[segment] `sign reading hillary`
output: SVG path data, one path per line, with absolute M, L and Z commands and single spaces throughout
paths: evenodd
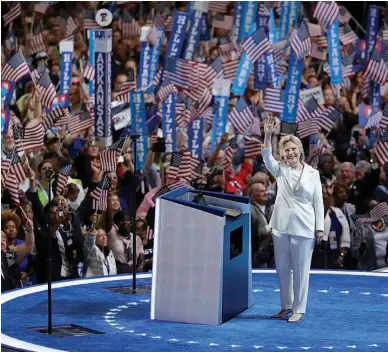
M 60 94 L 64 94 L 67 93 L 71 85 L 72 75 L 72 63 L 74 47 L 74 41 L 60 41 L 59 46 L 61 57 L 61 66 L 60 89 Z
M 140 91 L 130 91 L 130 100 L 131 122 L 131 134 L 139 134 L 140 138 L 136 142 L 137 154 L 136 152 L 137 160 L 136 170 L 143 170 L 145 165 L 146 153 L 148 145 L 147 137 L 147 133 L 146 116 L 145 109 L 144 92 Z
M 303 69 L 304 57 L 298 59 L 294 52 L 292 50 L 289 63 L 288 76 L 286 84 L 283 113 L 281 120 L 285 122 L 292 123 L 296 123 L 296 117 L 298 105 L 300 86 Z
M 254 1 L 250 1 L 248 2 L 243 2 L 242 6 L 241 17 L 241 22 L 239 36 L 238 40 L 243 40 L 249 37 L 249 36 L 252 32 L 252 25 L 255 24 L 257 12 L 258 4 L 258 2 Z
M 292 2 L 290 1 L 291 2 L 286 1 L 288 2 L 282 2 L 281 6 L 280 23 L 279 36 L 279 40 L 282 40 L 287 38 L 289 30 L 290 24 L 290 17 Z
M 192 124 L 189 125 L 188 134 L 188 140 L 189 144 L 188 147 L 191 152 L 192 156 L 196 157 L 197 158 L 202 159 L 203 155 L 202 149 L 203 139 L 203 129 L 204 125 L 203 118 L 199 118 L 195 120 L 194 120 Z
M 201 26 L 200 41 L 209 41 L 210 39 L 210 28 L 208 20 L 208 16 L 207 13 L 202 13 L 201 22 Z
M 150 81 L 152 84 L 151 73 L 151 57 L 152 49 L 151 45 L 148 41 L 144 41 L 142 42 L 141 43 L 141 50 L 140 57 L 139 70 L 138 89 L 147 90 L 150 85 Z
M 236 1 L 235 3 L 234 22 L 233 32 L 233 36 L 237 36 L 239 40 L 240 38 L 241 19 L 241 18 L 243 3 L 240 1 Z
M 167 52 L 166 57 L 176 57 L 176 58 L 180 57 L 183 45 L 190 16 L 189 14 L 177 11 L 174 16 L 174 21 L 172 31 L 169 38 Z
M 329 56 L 329 60 L 331 76 L 331 84 L 341 84 L 343 80 L 342 75 L 341 49 L 339 37 L 339 24 L 338 20 L 335 20 L 332 25 L 328 25 L 327 30 L 329 50 L 328 52 Z
M 165 139 L 166 153 L 170 153 L 176 151 L 176 113 L 175 115 L 176 107 L 176 93 L 174 92 L 169 95 L 167 99 L 163 103 L 163 113 L 162 117 L 163 135 Z
M 184 59 L 189 60 L 193 59 L 199 40 L 201 32 L 202 18 L 202 11 L 193 11 L 191 15 L 191 25 L 185 41 L 186 43 L 186 47 L 183 56 Z
M 153 47 L 152 52 L 151 60 L 150 73 L 150 83 L 151 83 L 156 74 L 158 67 L 159 60 L 162 44 L 164 39 L 165 31 L 163 28 L 157 28 L 157 46 Z M 148 90 L 147 88 L 147 93 L 152 94 L 154 90 L 154 88 L 153 84 L 150 84 Z
M 375 46 L 377 38 L 378 30 L 379 30 L 380 14 L 380 7 L 376 5 L 369 5 L 368 10 L 367 28 L 366 39 L 366 59 L 368 60 Z
M 211 150 L 214 150 L 216 144 L 220 142 L 222 136 L 226 131 L 229 100 L 230 90 L 230 86 L 231 80 L 219 79 L 214 82 L 212 93 L 214 97 L 214 101 L 215 111 L 213 119 L 212 132 Z
M 262 90 L 266 88 L 268 79 L 266 65 L 266 60 L 265 56 L 262 56 L 258 61 L 254 63 L 254 88 L 260 90 Z
M 371 81 L 370 84 L 370 104 L 375 108 L 380 108 L 381 104 L 381 86 L 377 83 L 375 81 Z
M 245 91 L 248 82 L 249 76 L 252 70 L 253 65 L 252 61 L 248 58 L 247 52 L 243 52 L 240 59 L 239 64 L 238 70 L 231 90 L 233 94 L 239 95 L 243 95 Z
M 95 109 L 95 136 L 101 138 L 106 147 L 107 146 L 112 144 L 111 126 L 111 81 L 112 71 L 111 73 L 112 65 L 111 59 L 112 49 L 112 32 L 110 28 L 105 30 L 95 30 Z
M 265 57 L 267 72 L 266 70 L 268 78 L 274 88 L 281 88 L 276 69 L 275 65 L 273 52 L 271 51 L 266 54 Z

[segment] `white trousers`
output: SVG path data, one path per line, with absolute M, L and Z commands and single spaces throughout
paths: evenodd
M 280 286 L 281 309 L 292 309 L 293 313 L 305 313 L 306 309 L 309 283 L 309 274 L 314 246 L 314 239 L 286 234 L 278 234 L 273 236 L 275 261 L 276 265 L 276 270 L 279 278 Z

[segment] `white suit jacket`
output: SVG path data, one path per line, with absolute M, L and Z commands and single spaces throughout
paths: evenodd
M 299 183 L 295 191 L 292 187 L 292 180 L 291 169 L 288 165 L 280 163 L 273 158 L 271 148 L 263 148 L 261 151 L 265 165 L 268 170 L 276 179 L 278 187 L 277 195 L 272 216 L 269 224 L 271 228 L 279 232 L 284 232 L 293 235 L 311 238 L 315 238 L 315 231 L 324 231 L 324 212 L 322 190 L 319 172 L 306 163 Z

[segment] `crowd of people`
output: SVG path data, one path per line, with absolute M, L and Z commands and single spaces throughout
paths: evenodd
M 112 9 L 109 2 L 49 2 L 43 10 L 32 3 L 22 3 L 19 16 L 9 25 L 2 25 L 2 71 L 13 54 L 22 52 L 30 71 L 16 82 L 12 99 L 1 107 L 10 113 L 9 123 L 2 136 L 2 212 L 1 216 L 2 244 L 2 291 L 47 282 L 49 245 L 52 253 L 51 274 L 53 281 L 82 277 L 152 271 L 155 198 L 176 186 L 199 187 L 218 192 L 224 192 L 251 197 L 251 220 L 252 266 L 256 268 L 272 268 L 276 266 L 273 245 L 272 229 L 269 225 L 277 192 L 276 181 L 266 168 L 260 154 L 247 153 L 244 136 L 237 136 L 235 126 L 229 122 L 220 140 L 211 149 L 212 118 L 203 118 L 205 124 L 202 147 L 203 167 L 189 178 L 171 177 L 175 154 L 185 152 L 189 147 L 187 125 L 177 125 L 176 150 L 172 153 L 162 153 L 155 147 L 160 141 L 162 122 L 148 138 L 148 149 L 143 170 L 136 170 L 131 141 L 128 137 L 121 143 L 115 171 L 107 171 L 101 157 L 106 150 L 95 135 L 94 123 L 82 130 L 70 131 L 67 124 L 47 123 L 50 110 L 46 104 L 46 93 L 34 77 L 42 67 L 59 93 L 61 61 L 58 45 L 68 34 L 66 29 L 71 18 L 77 31 L 70 32 L 74 43 L 71 85 L 67 92 L 69 121 L 87 111 L 92 120 L 93 103 L 88 93 L 88 80 L 83 73 L 88 59 L 88 42 L 85 17 L 88 12 L 95 13 L 100 6 L 108 7 L 113 11 L 112 34 L 112 104 L 116 103 L 123 86 L 138 72 L 141 52 L 140 32 L 131 36 L 124 35 L 121 19 L 124 13 L 130 14 L 139 27 L 153 21 L 158 12 L 166 21 L 166 37 L 161 48 L 160 65 L 162 69 L 169 37 L 168 24 L 175 11 L 186 12 L 189 2 L 163 2 L 163 8 L 157 3 L 119 2 Z M 321 178 L 325 214 L 323 240 L 315 246 L 311 268 L 374 270 L 388 266 L 388 163 L 377 157 L 375 132 L 379 130 L 377 125 L 367 128 L 359 122 L 359 104 L 369 104 L 368 92 L 364 88 L 364 65 L 360 67 L 338 91 L 331 83 L 329 73 L 323 69 L 325 59 L 306 56 L 299 90 L 321 87 L 323 95 L 322 109 L 334 107 L 341 113 L 330 131 L 320 130 L 302 140 L 306 162 L 318 170 Z M 264 121 L 269 118 L 275 121 L 272 151 L 276 159 L 280 160 L 278 141 L 286 131 L 280 114 L 266 109 L 263 90 L 256 89 L 253 69 L 243 96 L 255 119 L 248 134 L 262 141 Z M 199 42 L 193 60 L 210 65 L 221 55 L 223 62 L 240 59 L 241 51 L 234 48 L 225 53 L 225 38 L 229 38 L 230 29 L 212 27 L 209 40 Z M 42 127 L 41 141 L 29 149 L 23 148 L 23 137 L 14 134 L 20 126 L 25 134 L 38 125 Z M 158 94 L 145 94 L 145 103 L 156 109 L 160 106 Z M 223 15 L 233 16 L 236 2 L 225 2 Z M 388 88 L 381 86 L 381 111 L 388 103 Z M 313 22 L 311 7 L 303 2 L 301 14 Z M 269 2 L 275 13 L 275 22 L 278 27 L 281 3 Z M 239 98 L 230 93 L 228 111 L 232 112 Z M 282 89 L 287 85 L 287 71 L 279 72 Z M 2 2 L 2 12 L 6 13 L 15 5 L 11 2 Z M 115 130 L 112 123 L 114 142 L 120 140 L 122 129 Z M 39 26 L 43 47 L 34 41 Z M 289 53 L 286 49 L 280 69 L 286 67 Z M 106 199 L 105 206 L 96 211 L 96 201 Z M 349 54 L 354 48 L 354 42 L 342 46 Z M 133 242 L 136 242 L 136 261 L 132 260 Z M 208 18 L 211 25 L 215 13 L 209 12 Z M 235 143 L 232 155 L 228 155 L 233 139 Z M 136 241 L 131 238 L 136 227 Z

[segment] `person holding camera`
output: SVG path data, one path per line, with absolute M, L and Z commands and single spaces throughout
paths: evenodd
M 276 179 L 278 186 L 277 196 L 269 225 L 272 229 L 273 237 L 276 268 L 280 284 L 281 311 L 271 317 L 281 319 L 292 313 L 287 322 L 299 322 L 306 310 L 309 281 L 309 274 L 314 244 L 314 236 L 318 242 L 322 242 L 324 227 L 324 211 L 321 182 L 319 172 L 304 162 L 304 155 L 303 146 L 299 138 L 292 135 L 286 135 L 279 141 L 280 162 L 276 161 L 272 154 L 272 136 L 275 131 L 275 117 L 269 116 L 264 125 L 265 136 L 264 141 L 264 147 L 261 151 L 266 168 Z
M 46 225 L 40 236 L 36 238 L 37 255 L 36 258 L 36 270 L 38 284 L 47 282 L 48 245 L 49 244 L 48 237 L 51 236 L 52 266 L 52 281 L 57 281 L 79 277 L 77 266 L 79 262 L 82 262 L 83 244 L 84 240 L 81 231 L 80 223 L 75 218 L 73 213 L 69 211 L 69 205 L 67 200 L 62 196 L 57 196 L 51 202 L 49 210 L 50 212 L 50 218 L 45 221 Z

